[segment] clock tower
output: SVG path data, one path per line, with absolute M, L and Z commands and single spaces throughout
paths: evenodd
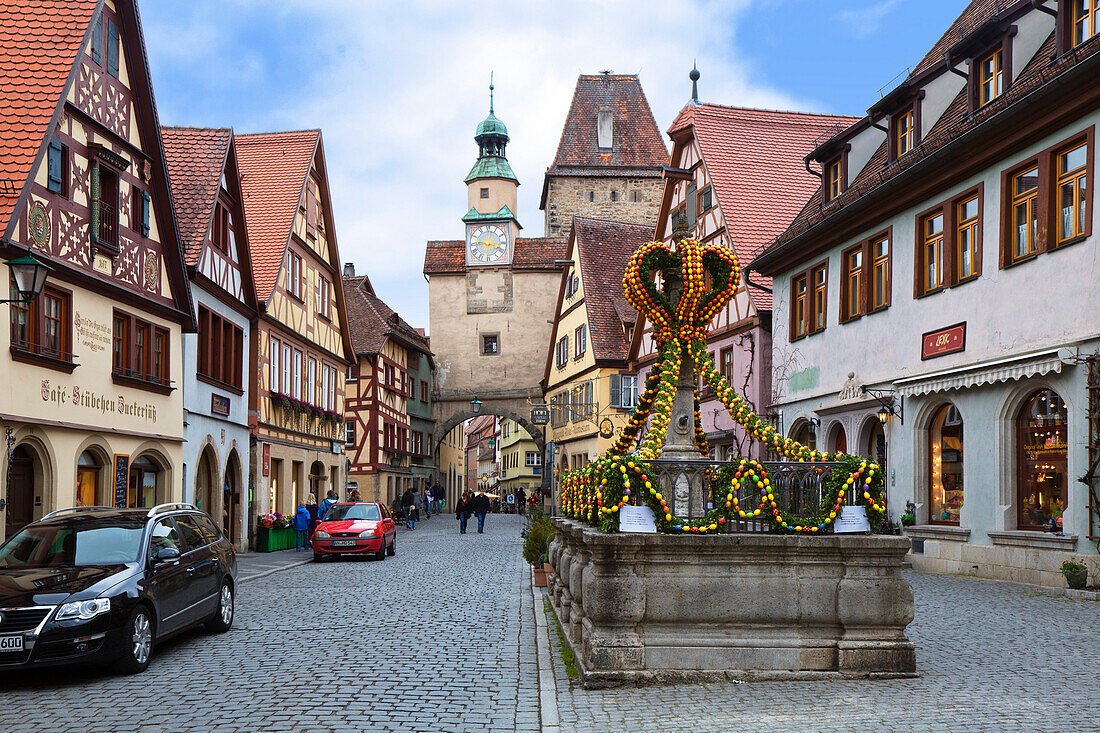
M 493 106 L 493 85 L 490 83 L 490 110 L 488 116 L 476 128 L 475 139 L 479 148 L 479 157 L 465 180 L 468 187 L 469 210 L 462 218 L 466 228 L 466 266 L 511 266 L 514 246 L 521 227 L 514 213 L 517 205 L 517 190 L 519 183 L 506 158 L 505 151 L 509 138 L 505 124 L 495 116 Z

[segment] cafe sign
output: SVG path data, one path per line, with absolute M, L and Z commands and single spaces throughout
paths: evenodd
M 921 354 L 921 359 L 926 360 L 958 352 L 964 351 L 965 347 L 966 327 L 966 321 L 939 330 L 927 332 L 922 335 Z

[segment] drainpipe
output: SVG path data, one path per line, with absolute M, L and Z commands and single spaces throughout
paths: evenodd
M 747 266 L 742 269 L 742 276 L 746 284 L 769 294 L 773 293 L 771 289 L 753 282 L 749 278 L 750 270 Z

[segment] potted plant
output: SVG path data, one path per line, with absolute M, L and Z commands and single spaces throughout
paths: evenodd
M 901 523 L 905 526 L 913 526 L 915 523 L 915 516 L 908 512 L 901 515 Z
M 276 512 L 260 515 L 257 519 L 257 552 L 268 552 L 285 549 L 292 549 L 295 545 L 295 532 L 293 528 L 293 517 Z
M 547 578 L 548 575 L 547 568 L 549 564 L 546 560 L 546 556 L 544 553 L 540 558 L 541 565 L 537 566 L 533 566 L 534 582 L 535 587 L 547 587 L 548 583 Z
M 540 512 L 532 512 L 527 514 L 527 522 L 521 533 L 523 540 L 523 557 L 533 568 L 536 587 L 546 587 L 547 565 L 548 567 L 546 549 L 554 534 L 554 529 L 548 517 Z
M 1061 571 L 1065 578 L 1069 588 L 1081 590 L 1086 588 L 1088 571 L 1088 567 L 1084 561 L 1071 558 L 1063 562 L 1061 566 Z

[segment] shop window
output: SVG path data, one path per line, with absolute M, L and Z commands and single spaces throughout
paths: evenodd
M 92 452 L 84 451 L 79 457 L 77 463 L 77 487 L 76 496 L 77 506 L 93 506 L 97 505 L 100 489 L 100 476 L 103 468 L 100 462 Z
M 1057 245 L 1085 234 L 1086 229 L 1086 186 L 1087 156 L 1086 145 L 1083 143 L 1057 155 L 1058 166 L 1057 193 L 1058 228 Z
M 160 469 L 152 460 L 145 456 L 141 456 L 130 464 L 127 500 L 127 508 L 139 508 L 156 506 L 156 493 Z
M 1062 514 L 1067 504 L 1068 476 L 1067 449 L 1067 429 L 1068 415 L 1065 403 L 1055 391 L 1044 389 L 1033 395 L 1022 407 L 1017 419 L 1018 498 L 1018 528 L 1062 532 Z
M 1070 0 L 1071 4 L 1072 45 L 1077 46 L 1090 38 L 1098 32 L 1098 18 L 1100 18 L 1100 0 Z
M 963 505 L 963 420 L 955 405 L 947 404 L 940 408 L 934 417 L 928 432 L 930 465 L 929 500 L 930 511 L 929 522 L 934 523 L 958 525 L 960 512 Z

